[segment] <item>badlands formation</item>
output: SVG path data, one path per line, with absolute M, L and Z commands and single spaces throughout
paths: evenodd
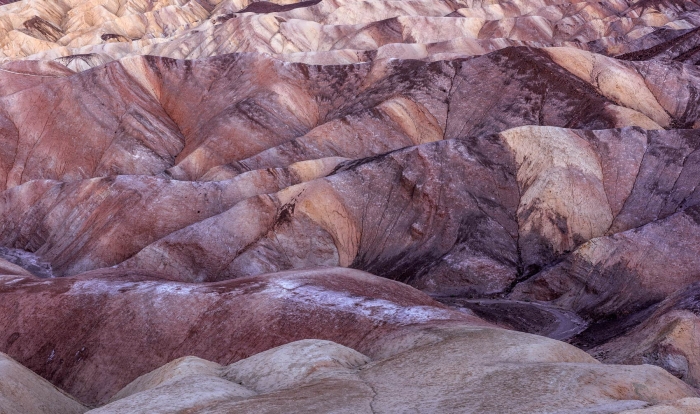
M 0 0 L 0 413 L 547 413 L 700 413 L 700 92 L 700 0 L 270 0 Z

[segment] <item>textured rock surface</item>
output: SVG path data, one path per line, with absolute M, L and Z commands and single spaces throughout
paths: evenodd
M 682 412 L 693 409 L 700 376 L 697 327 L 700 229 L 700 71 L 700 2 L 671 0 L 562 1 L 558 0 L 370 0 L 274 1 L 225 0 L 0 0 L 0 351 L 100 412 L 230 412 L 348 411 L 563 412 Z M 26 390 L 47 390 L 45 382 L 13 368 Z M 569 341 L 604 363 L 565 343 L 496 328 L 492 324 Z M 51 392 L 37 391 L 36 407 L 53 405 Z M 29 403 L 24 394 L 5 394 L 8 405 Z
M 384 333 L 405 325 L 447 321 L 486 325 L 477 318 L 442 306 L 421 292 L 399 283 L 351 269 L 323 269 L 253 277 L 215 284 L 192 284 L 173 282 L 138 272 L 100 271 L 74 278 L 39 279 L 15 276 L 2 276 L 0 320 L 3 330 L 0 340 L 11 356 L 83 401 L 93 404 L 105 401 L 135 378 L 176 358 L 191 355 L 226 364 L 290 341 L 308 338 L 328 339 L 363 351 Z
M 171 383 L 184 384 L 189 378 L 191 390 L 197 387 L 193 381 L 226 379 L 242 389 L 226 401 L 210 401 L 206 392 L 192 393 L 199 397 L 188 406 L 203 412 L 330 412 L 411 411 L 428 412 L 438 410 L 469 412 L 560 412 L 573 409 L 618 411 L 649 406 L 660 401 L 674 400 L 695 393 L 689 387 L 662 370 L 648 365 L 639 367 L 605 366 L 574 347 L 539 337 L 491 328 L 450 327 L 425 329 L 418 333 L 423 339 L 392 355 L 373 360 L 355 351 L 329 341 L 309 340 L 290 343 L 253 356 L 225 367 L 204 366 L 207 362 L 190 358 L 173 362 L 134 381 L 139 384 L 152 383 L 152 377 L 173 378 L 138 393 L 119 399 L 93 412 L 117 412 L 127 407 L 135 407 L 137 412 L 149 412 L 143 407 L 170 392 Z M 399 336 L 383 341 L 384 346 L 406 340 Z M 555 380 L 558 385 L 549 387 L 541 383 Z M 646 391 L 650 387 L 665 394 Z
M 650 363 L 661 366 L 676 376 L 696 387 L 700 384 L 700 355 L 698 355 L 699 327 L 697 302 L 699 288 L 698 284 L 694 284 L 661 303 L 652 315 L 645 321 L 624 335 L 597 347 L 589 351 L 603 361 L 622 363 Z
M 668 59 L 692 63 L 697 61 L 697 28 L 700 6 L 694 2 L 666 1 L 605 0 L 600 2 L 544 0 L 498 2 L 494 1 L 412 1 L 399 3 L 374 0 L 355 2 L 342 0 L 293 2 L 285 0 L 258 3 L 238 0 L 167 1 L 149 2 L 130 1 L 81 0 L 56 4 L 46 1 L 12 3 L 0 12 L 3 23 L 0 52 L 7 58 L 53 59 L 80 70 L 133 54 L 148 54 L 179 58 L 198 58 L 237 52 L 269 53 L 285 60 L 313 63 L 353 63 L 379 58 L 414 58 L 432 60 L 448 57 L 478 55 L 509 46 L 568 46 L 613 56 L 620 55 L 629 60 Z
M 47 414 L 51 413 L 62 414 L 75 414 L 87 412 L 87 408 L 42 378 L 4 354 L 0 353 L 0 392 L 0 412 L 8 414 Z
M 623 413 L 630 414 L 690 414 L 700 410 L 700 399 L 696 398 L 685 398 L 671 404 L 664 404 L 642 409 L 625 410 Z
M 22 267 L 15 264 L 4 259 L 0 259 L 0 273 L 8 275 L 14 275 L 31 276 L 31 273 L 26 270 Z
M 598 57 L 594 71 L 599 72 L 609 66 L 613 76 L 624 78 L 633 72 L 638 82 L 593 82 L 577 69 L 583 60 L 597 56 L 572 52 L 562 57 L 560 48 L 547 53 L 535 49 L 511 48 L 469 60 L 459 59 L 430 63 L 394 60 L 346 66 L 312 66 L 286 63 L 256 54 L 232 55 L 196 62 L 137 56 L 69 76 L 40 75 L 43 81 L 33 87 L 18 85 L 25 77 L 10 73 L 7 88 L 15 92 L 0 99 L 3 150 L 0 154 L 0 188 L 10 188 L 34 179 L 56 179 L 67 181 L 112 175 L 168 175 L 177 179 L 198 180 L 217 167 L 239 172 L 274 167 L 284 167 L 299 161 L 331 157 L 364 158 L 408 146 L 446 139 L 488 135 L 521 125 L 541 125 L 589 129 L 635 126 L 652 129 L 673 124 L 694 126 L 699 114 L 694 95 L 697 71 L 688 67 L 631 62 L 621 70 L 619 61 Z M 646 84 L 646 96 L 654 105 L 638 104 L 639 82 Z M 558 64 L 563 58 L 573 61 L 572 73 Z M 492 82 L 481 82 L 478 73 L 492 73 Z M 47 109 L 27 119 L 27 114 L 38 105 Z M 667 82 L 668 70 L 678 81 Z

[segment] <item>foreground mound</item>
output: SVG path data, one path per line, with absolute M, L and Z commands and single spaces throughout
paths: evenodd
M 536 412 L 540 413 L 589 412 L 610 413 L 643 408 L 658 404 L 660 410 L 676 407 L 696 407 L 699 402 L 693 389 L 660 368 L 648 365 L 634 366 L 603 365 L 573 346 L 541 337 L 496 328 L 472 326 L 462 322 L 445 325 L 425 323 L 398 328 L 388 335 L 378 338 L 367 348 L 372 357 L 331 341 L 310 339 L 293 342 L 259 353 L 225 366 L 192 356 L 177 359 L 135 379 L 113 396 L 107 404 L 88 412 L 93 413 L 156 413 L 189 412 L 213 413 L 232 412 L 278 413 L 329 412 L 349 413 L 410 411 L 425 412 L 492 412 L 507 413 Z M 86 409 L 53 388 L 44 380 L 8 359 L 18 370 L 8 373 L 11 381 L 21 377 L 33 391 L 34 405 L 28 410 L 6 412 L 81 413 Z M 0 389 L 0 401 L 17 406 L 23 396 Z M 125 370 L 123 366 L 111 370 Z
M 450 321 L 485 326 L 478 318 L 446 308 L 422 293 L 405 285 L 355 270 L 335 268 L 281 273 L 218 283 L 196 284 L 173 282 L 149 274 L 102 271 L 71 278 L 39 279 L 34 277 L 0 276 L 0 343 L 4 352 L 86 403 L 93 404 L 103 402 L 136 377 L 179 357 L 192 355 L 225 364 L 294 340 L 314 338 L 331 340 L 373 355 L 377 339 L 402 326 Z
M 328 341 L 308 340 L 290 343 L 224 367 L 194 358 L 182 358 L 136 380 L 115 396 L 116 400 L 92 413 L 148 413 L 190 409 L 205 413 L 238 412 L 274 413 L 335 412 L 344 413 L 395 412 L 437 412 L 492 413 L 617 412 L 695 395 L 689 387 L 659 368 L 650 366 L 609 366 L 601 364 L 575 348 L 553 340 L 499 329 L 455 326 L 451 327 L 414 329 L 409 333 L 403 331 L 389 340 L 380 341 L 385 354 L 372 359 L 346 347 Z M 187 400 L 169 400 L 168 396 L 189 395 Z M 202 390 L 201 384 L 207 384 L 209 388 Z M 398 343 L 405 349 L 394 349 Z
M 0 412 L 4 414 L 31 414 L 40 413 L 73 414 L 86 412 L 87 408 L 45 380 L 2 353 L 0 353 L 0 394 Z

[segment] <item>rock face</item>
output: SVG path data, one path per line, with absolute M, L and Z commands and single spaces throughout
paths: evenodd
M 0 389 L 0 410 L 17 413 L 47 410 L 114 412 L 305 412 L 339 410 L 358 412 L 548 412 L 693 411 L 700 382 L 697 324 L 700 232 L 700 48 L 700 2 L 671 0 L 364 1 L 123 0 L 0 1 L 0 347 L 14 385 Z M 76 401 L 51 387 L 45 379 L 74 396 Z
M 3 413 L 12 414 L 46 414 L 50 413 L 63 414 L 81 414 L 87 411 L 88 409 L 47 381 L 2 353 L 0 353 L 0 375 L 3 379 L 0 383 L 0 409 Z
M 226 364 L 292 340 L 310 338 L 327 339 L 364 351 L 380 336 L 404 325 L 455 321 L 461 323 L 484 325 L 478 318 L 444 307 L 423 293 L 402 284 L 350 269 L 324 269 L 258 276 L 213 284 L 192 284 L 169 281 L 155 275 L 114 270 L 93 272 L 74 278 L 37 279 L 17 276 L 3 276 L 2 281 L 2 317 L 3 335 L 0 341 L 15 359 L 88 404 L 102 403 L 135 378 L 176 358 L 192 355 Z
M 179 359 L 137 379 L 115 397 L 113 402 L 91 412 L 170 412 L 174 409 L 195 409 L 199 412 L 363 412 L 410 411 L 427 412 L 444 410 L 466 412 L 560 412 L 583 407 L 592 411 L 612 412 L 649 406 L 649 402 L 695 394 L 687 385 L 657 367 L 648 366 L 630 367 L 602 365 L 577 348 L 539 337 L 490 328 L 453 328 L 423 330 L 422 336 L 430 336 L 430 346 L 412 346 L 393 355 L 373 360 L 351 349 L 329 341 L 307 340 L 289 343 L 224 367 L 196 358 Z M 186 391 L 201 387 L 205 388 L 186 399 L 164 400 L 176 390 Z M 664 395 L 644 390 L 653 383 L 653 389 L 668 393 Z M 542 382 L 558 381 L 557 387 L 543 386 Z M 490 344 L 502 344 L 518 341 L 495 349 Z M 561 392 L 570 385 L 577 391 Z M 516 381 L 518 386 L 505 385 Z
M 661 366 L 678 377 L 696 387 L 700 384 L 700 368 L 698 364 L 700 356 L 697 355 L 698 331 L 698 290 L 700 286 L 696 283 L 670 297 L 660 304 L 649 318 L 626 334 L 594 348 L 590 352 L 603 361 L 616 361 L 620 363 L 649 363 Z

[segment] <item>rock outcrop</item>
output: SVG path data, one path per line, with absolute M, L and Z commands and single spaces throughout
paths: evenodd
M 0 342 L 13 358 L 88 404 L 103 403 L 133 379 L 174 359 L 190 355 L 227 364 L 290 341 L 312 338 L 331 340 L 369 354 L 378 337 L 406 325 L 455 322 L 472 326 L 488 325 L 474 316 L 446 308 L 419 291 L 399 283 L 351 269 L 321 269 L 259 276 L 212 284 L 193 284 L 169 281 L 158 275 L 112 270 L 102 270 L 71 278 L 38 279 L 34 277 L 2 276 L 0 323 L 3 328 Z
M 8 414 L 81 414 L 89 410 L 74 399 L 47 381 L 4 354 L 0 352 L 0 375 L 2 379 L 0 383 L 0 412 Z
M 189 357 L 177 360 L 137 379 L 115 397 L 113 402 L 91 412 L 98 413 L 125 412 L 167 412 L 174 409 L 194 409 L 200 412 L 336 412 L 441 411 L 514 413 L 519 412 L 565 412 L 572 409 L 605 412 L 647 407 L 655 402 L 681 399 L 673 404 L 684 405 L 694 399 L 683 396 L 695 394 L 689 387 L 659 368 L 647 365 L 638 367 L 606 366 L 573 347 L 530 335 L 489 328 L 450 327 L 423 331 L 420 336 L 430 337 L 430 346 L 415 344 L 393 355 L 386 355 L 374 360 L 351 349 L 329 341 L 309 340 L 290 343 L 247 358 L 225 367 L 203 360 Z M 192 397 L 166 400 L 167 396 L 179 392 Z

